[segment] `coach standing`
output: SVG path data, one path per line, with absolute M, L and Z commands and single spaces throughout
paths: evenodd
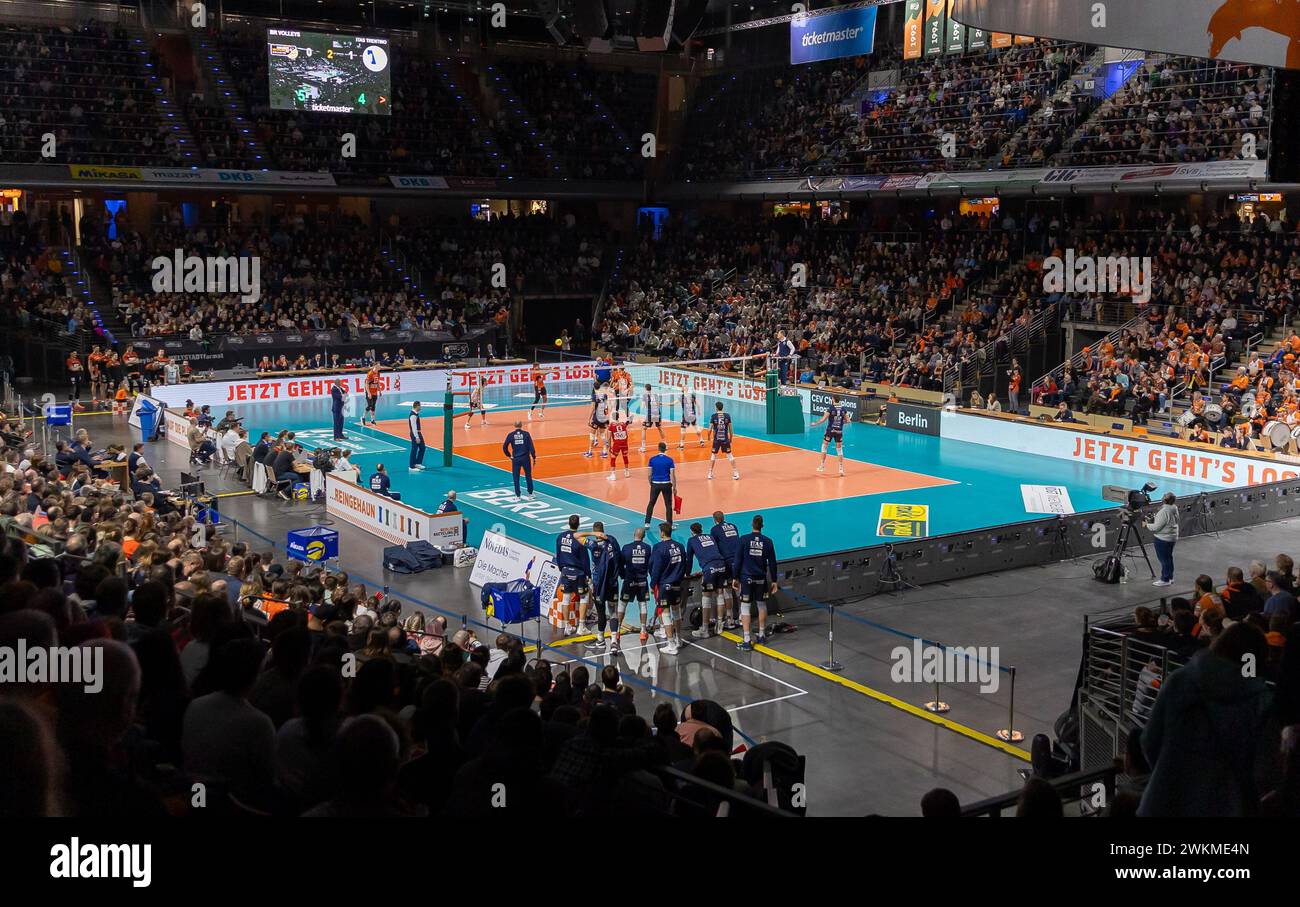
M 346 440 L 343 430 L 344 424 L 344 410 L 345 404 L 343 379 L 336 379 L 330 391 L 333 422 L 333 440 Z
M 521 498 L 520 472 L 525 473 L 528 497 L 532 498 L 534 492 L 532 468 L 536 461 L 537 455 L 531 434 L 523 429 L 521 420 L 514 423 L 514 430 L 507 437 L 503 444 L 503 453 L 511 458 L 512 476 L 516 499 Z
M 412 404 L 410 415 L 408 417 L 408 425 L 411 447 L 409 469 L 415 471 L 424 469 L 422 462 L 426 447 L 423 435 L 420 411 L 420 402 L 415 400 Z
M 658 453 L 649 459 L 650 475 L 650 496 L 645 515 L 645 528 L 650 527 L 653 511 L 659 497 L 663 497 L 666 510 L 666 521 L 671 527 L 673 520 L 673 505 L 676 494 L 675 461 L 666 454 L 667 446 L 662 440 L 658 445 Z

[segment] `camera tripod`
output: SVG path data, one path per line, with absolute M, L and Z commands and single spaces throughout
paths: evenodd
M 888 591 L 892 594 L 904 589 L 920 589 L 918 586 L 906 580 L 899 568 L 896 553 L 892 544 L 885 544 L 885 557 L 877 573 L 877 593 L 888 587 Z
M 1205 534 L 1213 534 L 1215 538 L 1219 538 L 1219 526 L 1217 518 L 1214 514 L 1208 496 L 1204 493 L 1200 493 L 1193 505 L 1193 515 L 1192 528 L 1194 532 Z
M 1049 557 L 1061 560 L 1073 560 L 1076 556 L 1069 535 L 1068 526 L 1063 516 L 1058 516 L 1054 525 L 1046 531 L 1053 537 Z
M 1134 539 L 1153 579 L 1157 576 L 1152 564 L 1140 526 L 1137 520 L 1140 511 L 1124 509 L 1121 513 L 1121 524 L 1115 547 L 1111 556 L 1121 559 L 1127 557 L 1132 558 L 1137 555 L 1127 550 Z

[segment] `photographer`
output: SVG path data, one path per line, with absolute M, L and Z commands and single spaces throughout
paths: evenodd
M 1162 504 L 1151 521 L 1144 521 L 1145 528 L 1151 532 L 1157 558 L 1161 566 L 1161 577 L 1153 582 L 1153 586 L 1164 587 L 1171 586 L 1174 573 L 1173 550 L 1179 535 L 1179 517 L 1175 493 L 1167 492 L 1162 498 Z

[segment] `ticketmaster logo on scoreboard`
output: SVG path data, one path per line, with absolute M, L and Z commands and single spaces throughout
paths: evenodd
M 603 522 L 607 528 L 619 525 L 627 525 L 628 521 L 613 515 L 583 507 L 543 494 L 536 494 L 534 500 L 516 500 L 513 488 L 507 487 L 467 492 L 461 496 L 481 505 L 536 524 L 543 530 L 557 532 L 568 528 L 568 517 L 576 512 L 580 519 L 580 529 L 587 530 L 598 520 Z

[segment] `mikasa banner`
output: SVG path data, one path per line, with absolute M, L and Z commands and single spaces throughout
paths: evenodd
M 966 26 L 1084 43 L 1300 69 L 1300 5 L 1292 0 L 1167 0 L 1159 3 L 1134 0 L 958 0 L 951 16 Z

